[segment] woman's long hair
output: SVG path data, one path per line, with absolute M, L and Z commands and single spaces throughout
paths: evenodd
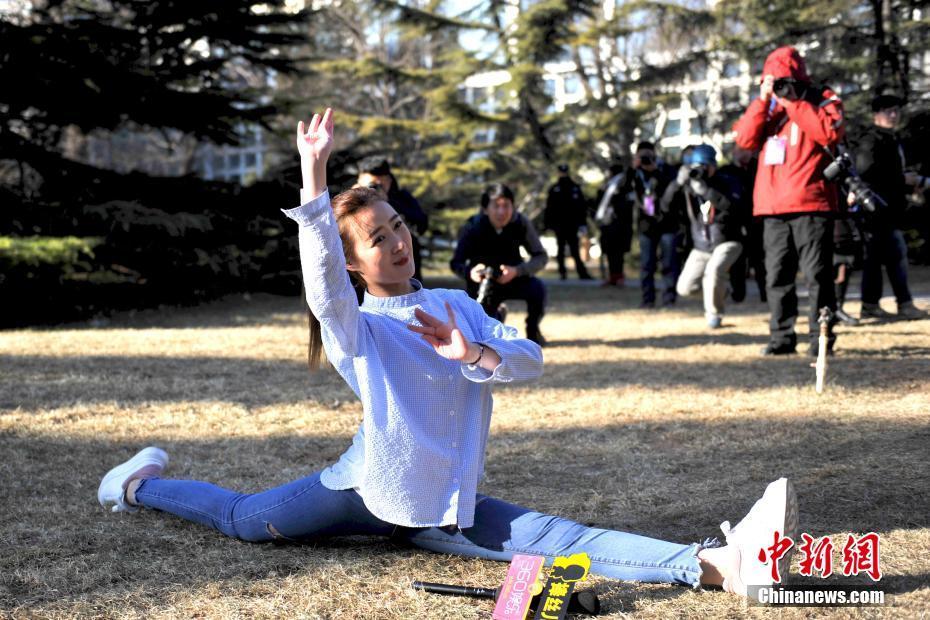
M 373 204 L 384 200 L 383 194 L 366 187 L 356 187 L 341 193 L 332 200 L 332 207 L 339 231 L 340 238 L 343 246 L 345 259 L 348 261 L 352 258 L 350 249 L 354 247 L 354 214 L 363 209 Z M 318 370 L 321 364 L 323 355 L 323 346 L 320 322 L 308 306 L 307 311 L 309 324 L 308 365 L 311 372 Z M 363 299 L 365 290 L 365 283 L 360 276 L 350 271 L 349 276 L 355 289 L 359 305 Z

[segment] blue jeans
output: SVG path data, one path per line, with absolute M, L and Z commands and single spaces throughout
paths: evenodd
M 654 275 L 658 261 L 657 253 L 661 252 L 662 272 L 664 289 L 663 294 L 663 304 L 670 304 L 676 302 L 676 283 L 678 279 L 680 270 L 677 252 L 679 237 L 676 233 L 664 233 L 657 237 L 643 234 L 639 234 L 641 271 L 640 276 L 643 304 L 653 304 L 656 298 Z
M 407 528 L 382 521 L 370 513 L 355 490 L 331 490 L 322 485 L 319 472 L 257 494 L 241 494 L 199 481 L 156 479 L 143 480 L 135 494 L 136 501 L 144 507 L 160 510 L 213 528 L 229 536 L 252 542 L 282 541 L 307 542 L 330 536 L 368 535 L 390 537 L 430 551 L 509 562 L 515 553 L 545 556 L 549 565 L 555 557 L 586 552 L 591 560 L 591 572 L 611 578 L 647 582 L 670 582 L 698 587 L 701 571 L 697 555 L 701 546 L 666 542 L 628 533 L 588 527 L 563 518 L 542 514 L 486 496 L 478 496 L 473 527 L 462 530 L 453 527 Z
M 863 303 L 878 304 L 882 295 L 883 286 L 882 267 L 884 266 L 898 305 L 912 300 L 907 280 L 907 247 L 902 231 L 895 229 L 880 229 L 867 232 L 863 262 L 861 289 L 861 299 Z

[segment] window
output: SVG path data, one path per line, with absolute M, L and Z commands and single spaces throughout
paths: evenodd
M 694 90 L 688 96 L 692 108 L 700 112 L 706 110 L 708 99 L 708 95 L 706 90 Z
M 736 61 L 728 61 L 723 63 L 722 76 L 725 78 L 734 78 L 740 76 L 740 64 Z
M 693 64 L 689 70 L 692 81 L 699 82 L 705 80 L 707 76 L 707 69 L 706 64 L 702 61 L 698 61 Z
M 555 80 L 550 78 L 545 80 L 543 86 L 544 93 L 550 97 L 554 97 L 556 94 L 556 85 Z
M 256 164 L 257 158 L 255 153 L 247 153 L 245 156 L 245 165 L 248 167 L 254 167 Z
M 568 95 L 575 95 L 579 93 L 581 89 L 580 79 L 574 75 L 566 77 L 564 84 L 565 92 Z
M 678 119 L 667 119 L 665 125 L 664 131 L 664 135 L 670 137 L 677 136 L 681 134 L 681 121 Z
M 721 90 L 721 94 L 722 104 L 725 109 L 729 109 L 740 105 L 740 91 L 739 87 L 726 87 Z
M 239 167 L 241 162 L 241 157 L 239 153 L 234 153 L 229 155 L 228 159 L 230 167 L 235 168 Z

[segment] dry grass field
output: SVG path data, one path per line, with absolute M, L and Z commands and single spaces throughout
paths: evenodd
M 305 371 L 306 323 L 297 298 L 231 298 L 202 307 L 125 315 L 106 322 L 0 333 L 0 617 L 302 618 L 487 618 L 492 602 L 418 593 L 409 588 L 413 579 L 492 587 L 502 582 L 507 564 L 438 555 L 372 538 L 340 539 L 303 547 L 247 544 L 160 513 L 110 514 L 96 504 L 96 487 L 103 472 L 145 445 L 158 444 L 171 453 L 170 477 L 203 479 L 249 492 L 282 483 L 327 465 L 345 449 L 362 415 L 358 401 L 332 370 L 312 376 Z M 588 523 L 684 542 L 719 535 L 719 522 L 740 519 L 770 480 L 785 474 L 795 481 L 801 503 L 802 530 L 818 536 L 875 531 L 882 535 L 881 562 L 889 605 L 873 609 L 759 609 L 723 592 L 592 579 L 608 618 L 735 617 L 927 617 L 930 613 L 930 321 L 885 323 L 842 329 L 825 395 L 814 394 L 814 374 L 806 357 L 759 358 L 767 334 L 766 311 L 753 297 L 727 315 L 724 329 L 711 333 L 705 329 L 698 300 L 687 300 L 674 310 L 637 311 L 638 291 L 564 286 L 550 288 L 545 374 L 539 382 L 498 389 L 483 492 Z M 522 304 L 514 304 L 509 322 L 522 327 Z M 833 577 L 829 583 L 867 582 L 867 578 Z

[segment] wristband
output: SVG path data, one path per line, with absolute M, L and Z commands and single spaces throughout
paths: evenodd
M 485 345 L 481 344 L 482 343 L 477 343 L 479 347 L 479 355 L 477 359 L 473 362 L 465 362 L 470 366 L 474 366 L 478 364 L 482 358 L 485 350 Z

